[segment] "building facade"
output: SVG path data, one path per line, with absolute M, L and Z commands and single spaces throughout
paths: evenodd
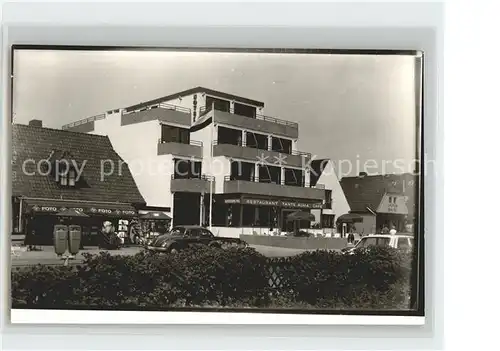
M 111 221 L 117 228 L 120 220 L 125 221 L 137 217 L 139 208 L 145 207 L 145 201 L 141 195 L 127 166 L 114 150 L 108 137 L 46 128 L 42 127 L 42 121 L 34 120 L 28 125 L 12 124 L 12 144 L 13 148 L 12 163 L 12 234 L 28 234 L 34 237 L 34 244 L 53 244 L 53 228 L 59 219 L 57 214 L 71 208 L 88 215 L 77 224 L 82 225 L 85 239 L 93 234 L 97 235 L 104 221 Z M 117 172 L 101 177 L 101 166 L 103 161 L 123 164 L 121 174 Z
M 148 206 L 171 208 L 174 225 L 193 224 L 212 225 L 214 232 L 221 236 L 234 236 L 279 230 L 284 231 L 290 230 L 292 224 L 285 219 L 289 213 L 299 210 L 310 212 L 315 215 L 317 226 L 333 229 L 336 216 L 349 212 L 349 207 L 330 160 L 316 158 L 309 153 L 298 150 L 299 127 L 297 123 L 264 115 L 264 102 L 204 88 L 199 87 L 128 107 L 109 111 L 102 115 L 65 125 L 63 129 L 109 136 L 114 148 L 131 168 L 136 183 Z
M 411 173 L 379 175 L 368 175 L 362 172 L 357 177 L 343 177 L 340 182 L 343 190 L 350 206 L 351 213 L 355 213 L 362 217 L 362 222 L 355 223 L 355 228 L 357 232 L 361 234 L 380 233 L 385 226 L 389 229 L 393 227 L 399 232 L 413 232 L 416 215 L 417 183 L 418 178 Z

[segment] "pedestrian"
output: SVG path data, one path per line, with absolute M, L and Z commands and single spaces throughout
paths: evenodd
M 384 234 L 389 234 L 389 229 L 385 224 L 384 227 L 382 229 L 381 233 Z
M 396 226 L 392 226 L 390 232 L 389 231 L 390 235 L 396 235 L 397 231 L 395 227 Z

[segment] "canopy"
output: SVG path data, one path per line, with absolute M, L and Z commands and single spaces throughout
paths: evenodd
M 287 220 L 290 221 L 315 221 L 315 216 L 312 214 L 308 212 L 302 211 L 296 211 L 287 215 Z
M 81 211 L 76 209 L 71 208 L 69 209 L 65 209 L 61 211 L 56 214 L 57 216 L 66 217 L 90 217 Z
M 363 222 L 363 217 L 357 214 L 349 213 L 350 214 L 345 214 L 340 216 L 337 220 L 337 223 L 352 223 Z
M 159 211 L 151 211 L 153 212 L 149 212 L 140 216 L 140 219 L 155 220 L 169 220 L 172 218 L 163 212 Z

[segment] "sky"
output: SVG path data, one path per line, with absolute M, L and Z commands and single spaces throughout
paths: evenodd
M 333 160 L 341 176 L 354 175 L 364 170 L 371 174 L 411 172 L 416 152 L 415 145 L 416 125 L 414 56 L 381 55 L 214 53 L 157 51 L 83 51 L 21 50 L 14 53 L 13 113 L 15 123 L 27 124 L 31 119 L 41 119 L 45 127 L 58 128 L 65 124 L 114 109 L 153 99 L 198 86 L 221 91 L 265 102 L 263 114 L 299 123 L 299 150 L 311 153 L 319 158 L 329 158 Z

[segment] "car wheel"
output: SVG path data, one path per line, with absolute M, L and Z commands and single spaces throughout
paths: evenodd
M 170 246 L 169 253 L 174 254 L 175 254 L 179 253 L 179 249 L 175 246 L 172 246 L 171 248 Z

